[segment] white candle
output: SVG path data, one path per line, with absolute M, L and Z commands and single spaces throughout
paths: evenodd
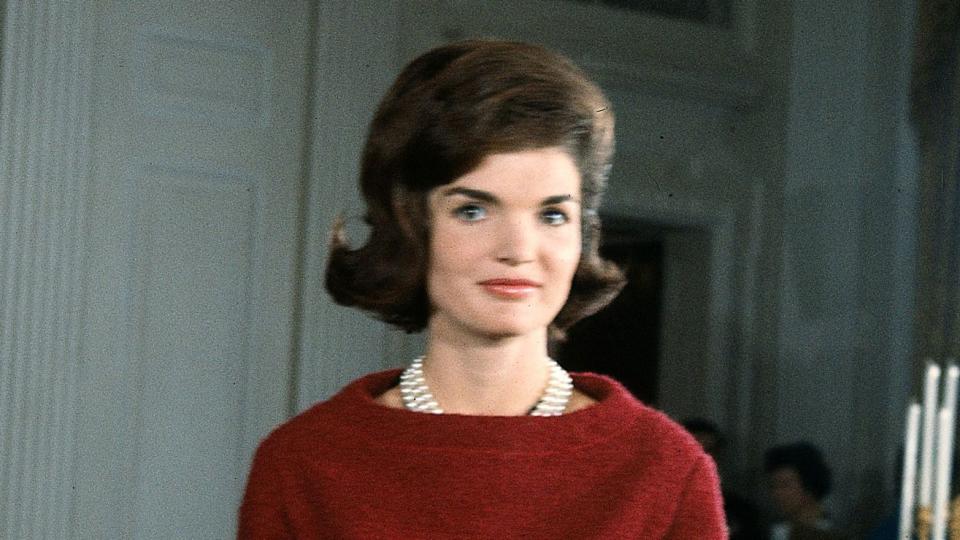
M 951 360 L 946 372 L 944 390 L 944 394 L 942 400 L 942 408 L 946 408 L 952 412 L 955 419 L 956 417 L 958 379 L 960 376 L 960 368 Z
M 939 387 L 940 371 L 939 366 L 933 363 L 929 363 L 926 373 L 924 389 L 923 424 L 920 466 L 920 484 L 918 496 L 919 505 L 923 507 L 929 507 L 932 499 L 932 487 L 934 460 L 934 450 L 935 440 L 937 396 Z
M 902 474 L 901 501 L 898 539 L 903 540 L 911 540 L 914 521 L 914 507 L 916 487 L 916 475 L 919 439 L 919 429 L 921 408 L 918 403 L 914 402 L 909 405 L 907 412 L 904 446 L 905 450 Z
M 933 513 L 932 540 L 946 540 L 950 491 L 953 448 L 953 424 L 954 420 L 953 411 L 944 408 L 940 410 L 938 417 L 938 442 L 936 454 L 937 461 L 935 487 L 935 495 Z

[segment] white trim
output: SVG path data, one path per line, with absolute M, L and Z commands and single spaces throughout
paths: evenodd
M 747 250 L 740 256 L 743 263 L 739 288 L 739 319 L 736 331 L 740 337 L 740 345 L 737 351 L 736 366 L 730 370 L 728 388 L 730 395 L 736 396 L 729 405 L 727 431 L 732 434 L 732 446 L 743 448 L 755 447 L 757 432 L 755 425 L 755 392 L 757 377 L 756 329 L 758 306 L 756 289 L 763 244 L 763 223 L 766 200 L 765 185 L 757 180 L 752 187 L 749 210 L 749 227 L 745 243 Z M 737 461 L 735 470 L 749 470 L 753 465 L 754 454 L 747 452 L 740 452 L 728 457 Z
M 0 284 L 0 506 L 0 537 L 68 537 L 75 528 L 77 505 L 75 463 L 77 456 L 77 401 L 79 397 L 81 334 L 90 185 L 90 101 L 93 25 L 89 2 L 80 1 L 69 4 L 42 0 L 7 2 L 4 15 L 2 83 L 0 87 Z
M 698 407 L 701 412 L 724 426 L 728 419 L 730 341 L 730 331 L 737 320 L 734 312 L 733 289 L 733 276 L 738 258 L 735 248 L 736 220 L 734 208 L 722 203 L 709 203 L 700 200 L 665 196 L 657 192 L 637 193 L 630 202 L 629 211 L 621 207 L 610 213 L 603 213 L 604 220 L 629 222 L 638 220 L 669 228 L 694 229 L 706 232 L 709 236 L 711 248 L 708 255 L 710 271 L 709 282 L 709 304 L 706 308 L 704 331 L 707 357 L 704 363 L 705 383 L 698 391 Z M 669 304 L 671 298 L 665 297 L 661 312 L 670 314 L 677 306 Z M 661 326 L 661 333 L 670 332 L 669 323 Z M 683 409 L 692 408 L 693 403 L 676 404 Z M 661 360 L 661 370 L 668 367 Z
M 324 279 L 331 226 L 336 216 L 357 217 L 362 211 L 357 185 L 360 157 L 368 122 L 378 102 L 398 70 L 400 0 L 339 0 L 318 4 L 312 112 L 313 125 L 306 225 L 306 243 L 303 268 L 303 299 L 299 354 L 295 387 L 295 409 L 301 410 L 331 395 L 356 376 L 382 368 L 385 363 L 386 327 L 369 316 L 356 310 L 335 305 L 325 290 Z M 357 33 L 356 28 L 364 28 L 366 33 Z M 345 71 L 347 65 L 359 67 Z M 354 244 L 363 239 L 353 237 Z M 371 35 L 380 37 L 371 41 Z

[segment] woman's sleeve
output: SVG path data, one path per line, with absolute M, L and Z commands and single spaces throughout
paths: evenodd
M 708 455 L 702 454 L 688 476 L 675 514 L 673 523 L 665 538 L 671 540 L 686 540 L 690 539 L 711 540 L 723 540 L 729 538 L 723 507 L 723 502 L 719 484 L 719 480 L 713 460 Z
M 289 539 L 294 537 L 284 499 L 283 476 L 280 469 L 278 459 L 262 446 L 256 452 L 249 475 L 238 518 L 238 539 Z

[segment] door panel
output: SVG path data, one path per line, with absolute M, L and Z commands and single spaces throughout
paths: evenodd
M 253 229 L 256 211 L 248 182 L 206 178 L 199 171 L 189 170 L 171 172 L 146 169 L 136 196 L 135 233 L 138 239 L 133 243 L 134 277 L 139 280 L 132 296 L 142 334 L 135 356 L 141 360 L 140 382 L 136 500 L 138 531 L 166 532 L 161 536 L 174 537 L 182 526 L 189 530 L 229 530 L 232 520 L 228 512 L 218 512 L 216 526 L 198 520 L 211 518 L 195 510 L 208 507 L 212 495 L 235 494 L 243 488 L 236 473 L 243 462 L 237 429 L 242 425 L 244 368 L 250 359 L 247 342 L 253 326 L 250 318 Z
M 252 451 L 261 437 L 289 413 L 295 279 L 303 185 L 304 134 L 311 10 L 308 2 L 105 2 L 100 4 L 93 140 L 96 187 L 92 233 L 93 253 L 80 423 L 78 528 L 79 537 L 222 538 L 233 536 L 235 517 Z

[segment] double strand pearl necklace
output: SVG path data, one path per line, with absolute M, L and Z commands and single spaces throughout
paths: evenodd
M 421 413 L 443 414 L 442 410 L 426 384 L 423 371 L 424 356 L 413 359 L 411 365 L 400 375 L 400 388 L 402 400 L 407 409 Z M 565 411 L 573 391 L 573 384 L 570 375 L 552 359 L 548 358 L 550 369 L 549 382 L 541 398 L 528 414 L 532 416 L 560 416 Z

